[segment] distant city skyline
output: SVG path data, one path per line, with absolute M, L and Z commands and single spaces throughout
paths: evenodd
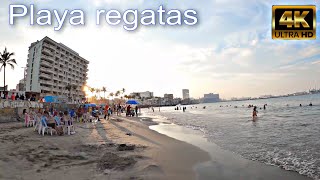
M 318 1 L 307 0 L 302 2 L 297 0 L 289 1 L 249 0 L 245 3 L 235 0 L 227 0 L 223 1 L 213 0 L 202 2 L 191 0 L 166 2 L 166 8 L 190 9 L 195 8 L 199 14 L 199 24 L 195 27 L 166 28 L 160 27 L 141 27 L 133 33 L 127 32 L 122 27 L 96 26 L 91 20 L 83 27 L 78 28 L 67 25 L 59 32 L 52 31 L 52 27 L 35 27 L 27 26 L 28 18 L 19 20 L 17 25 L 9 27 L 8 16 L 8 6 L 12 1 L 5 0 L 0 2 L 0 51 L 7 47 L 9 52 L 15 52 L 15 58 L 18 64 L 13 72 L 9 67 L 6 71 L 6 81 L 10 89 L 14 89 L 23 76 L 23 67 L 27 65 L 28 48 L 31 43 L 46 36 L 64 44 L 78 52 L 86 59 L 90 60 L 88 76 L 88 86 L 100 88 L 105 87 L 112 92 L 125 88 L 127 93 L 131 92 L 148 90 L 154 92 L 154 96 L 162 96 L 167 93 L 172 94 L 176 97 L 182 97 L 181 90 L 186 88 L 190 90 L 190 97 L 198 98 L 208 93 L 220 93 L 220 98 L 227 99 L 234 97 L 257 97 L 270 94 L 275 95 L 287 94 L 301 91 L 305 91 L 315 87 L 320 88 L 320 54 L 319 39 L 312 41 L 276 41 L 271 39 L 271 6 L 277 4 L 312 4 L 319 5 Z M 46 8 L 63 10 L 68 7 L 80 8 L 87 12 L 89 19 L 95 18 L 89 14 L 100 8 L 128 9 L 133 8 L 144 9 L 148 8 L 153 9 L 158 8 L 161 2 L 143 0 L 136 2 L 126 0 L 120 1 L 95 0 L 95 1 L 80 0 L 76 2 L 57 0 L 47 0 L 43 3 L 31 0 L 25 0 L 25 4 L 37 4 L 38 8 Z M 3 87 L 3 71 L 0 71 L 0 83 Z M 320 37 L 319 30 L 316 36 Z M 318 20 L 320 14 L 318 10 Z M 316 28 L 320 28 L 319 23 Z

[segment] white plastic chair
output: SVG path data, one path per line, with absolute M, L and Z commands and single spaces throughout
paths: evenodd
M 58 127 L 62 127 L 63 132 L 65 135 L 65 127 L 66 126 L 62 125 L 61 121 L 61 117 L 55 116 L 54 119 L 57 126 Z
M 49 134 L 49 130 L 52 137 L 53 133 L 53 132 L 57 133 L 56 130 L 51 127 L 47 126 L 47 124 L 44 118 L 41 120 L 42 124 L 41 122 L 42 126 L 42 135 L 44 136 L 45 131 L 48 135 Z
M 29 115 L 28 127 L 34 127 L 36 123 L 35 117 L 31 115 Z
M 75 133 L 75 128 L 73 124 L 72 118 L 68 121 L 70 122 L 66 122 L 69 123 L 65 125 L 65 126 L 67 130 L 68 135 L 71 135 L 71 133 Z
M 34 117 L 35 122 L 34 129 L 35 132 L 37 129 L 41 129 L 39 128 L 41 125 L 41 118 L 36 115 Z M 39 130 L 38 130 L 39 132 L 41 131 Z

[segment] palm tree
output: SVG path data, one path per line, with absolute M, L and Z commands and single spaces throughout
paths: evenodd
M 112 97 L 113 100 L 114 92 L 113 94 L 112 92 L 108 95 Z
M 120 91 L 116 91 L 115 96 L 118 97 L 119 96 L 121 92 Z
M 16 61 L 15 59 L 11 59 L 11 56 L 13 56 L 16 54 L 8 52 L 6 47 L 5 50 L 1 53 L 0 51 L 0 62 L 1 68 L 0 66 L 0 71 L 1 71 L 3 67 L 4 69 L 4 93 L 6 93 L 5 89 L 6 85 L 5 80 L 6 79 L 5 76 L 6 72 L 5 74 L 6 66 L 9 65 L 13 70 L 15 66 L 13 65 L 17 65 Z
M 102 87 L 101 91 L 104 92 L 104 100 L 105 98 L 105 94 L 107 90 L 106 87 Z
M 93 94 L 94 91 L 95 93 L 95 88 L 90 88 L 89 91 Z
M 101 90 L 98 88 L 97 87 L 95 91 L 98 95 L 99 100 L 100 98 L 100 94 Z

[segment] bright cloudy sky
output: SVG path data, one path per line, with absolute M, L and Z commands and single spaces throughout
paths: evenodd
M 157 96 L 161 96 L 165 93 L 172 93 L 177 97 L 182 97 L 182 88 L 188 88 L 192 97 L 201 97 L 204 93 L 217 92 L 224 98 L 237 97 L 258 96 L 268 94 L 284 94 L 298 91 L 307 90 L 312 87 L 320 87 L 320 33 L 318 33 L 318 40 L 308 41 L 277 41 L 271 39 L 271 9 L 273 4 L 311 4 L 320 5 L 319 1 L 283 0 L 207 0 L 203 1 L 189 0 L 152 1 L 142 0 L 82 0 L 72 1 L 56 0 L 34 1 L 0 0 L 0 48 L 1 52 L 5 46 L 11 51 L 15 52 L 18 65 L 15 70 L 7 69 L 7 83 L 10 89 L 14 88 L 23 75 L 22 67 L 26 65 L 28 50 L 30 43 L 47 36 L 68 46 L 90 61 L 88 84 L 94 87 L 106 86 L 111 92 L 124 88 L 129 92 L 136 91 L 153 91 Z M 114 9 L 123 10 L 136 8 L 141 11 L 145 9 L 157 9 L 160 5 L 164 5 L 166 9 L 195 9 L 198 13 L 199 22 L 197 26 L 191 27 L 141 27 L 133 32 L 127 32 L 121 26 L 113 27 L 104 22 L 99 26 L 95 25 L 95 10 L 100 9 Z M 37 9 L 56 9 L 61 12 L 67 9 L 82 9 L 86 16 L 86 25 L 82 27 L 72 27 L 68 24 L 60 31 L 54 31 L 52 27 L 29 26 L 29 15 L 24 20 L 19 20 L 15 26 L 9 26 L 9 4 L 21 4 L 35 4 Z M 0 74 L 0 83 L 3 84 L 3 70 Z

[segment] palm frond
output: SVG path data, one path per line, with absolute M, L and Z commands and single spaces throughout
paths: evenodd
M 10 59 L 6 61 L 8 62 L 6 63 L 12 63 L 17 64 L 16 60 L 14 59 Z
M 9 63 L 7 64 L 10 65 L 11 69 L 14 69 L 15 67 L 13 64 Z

